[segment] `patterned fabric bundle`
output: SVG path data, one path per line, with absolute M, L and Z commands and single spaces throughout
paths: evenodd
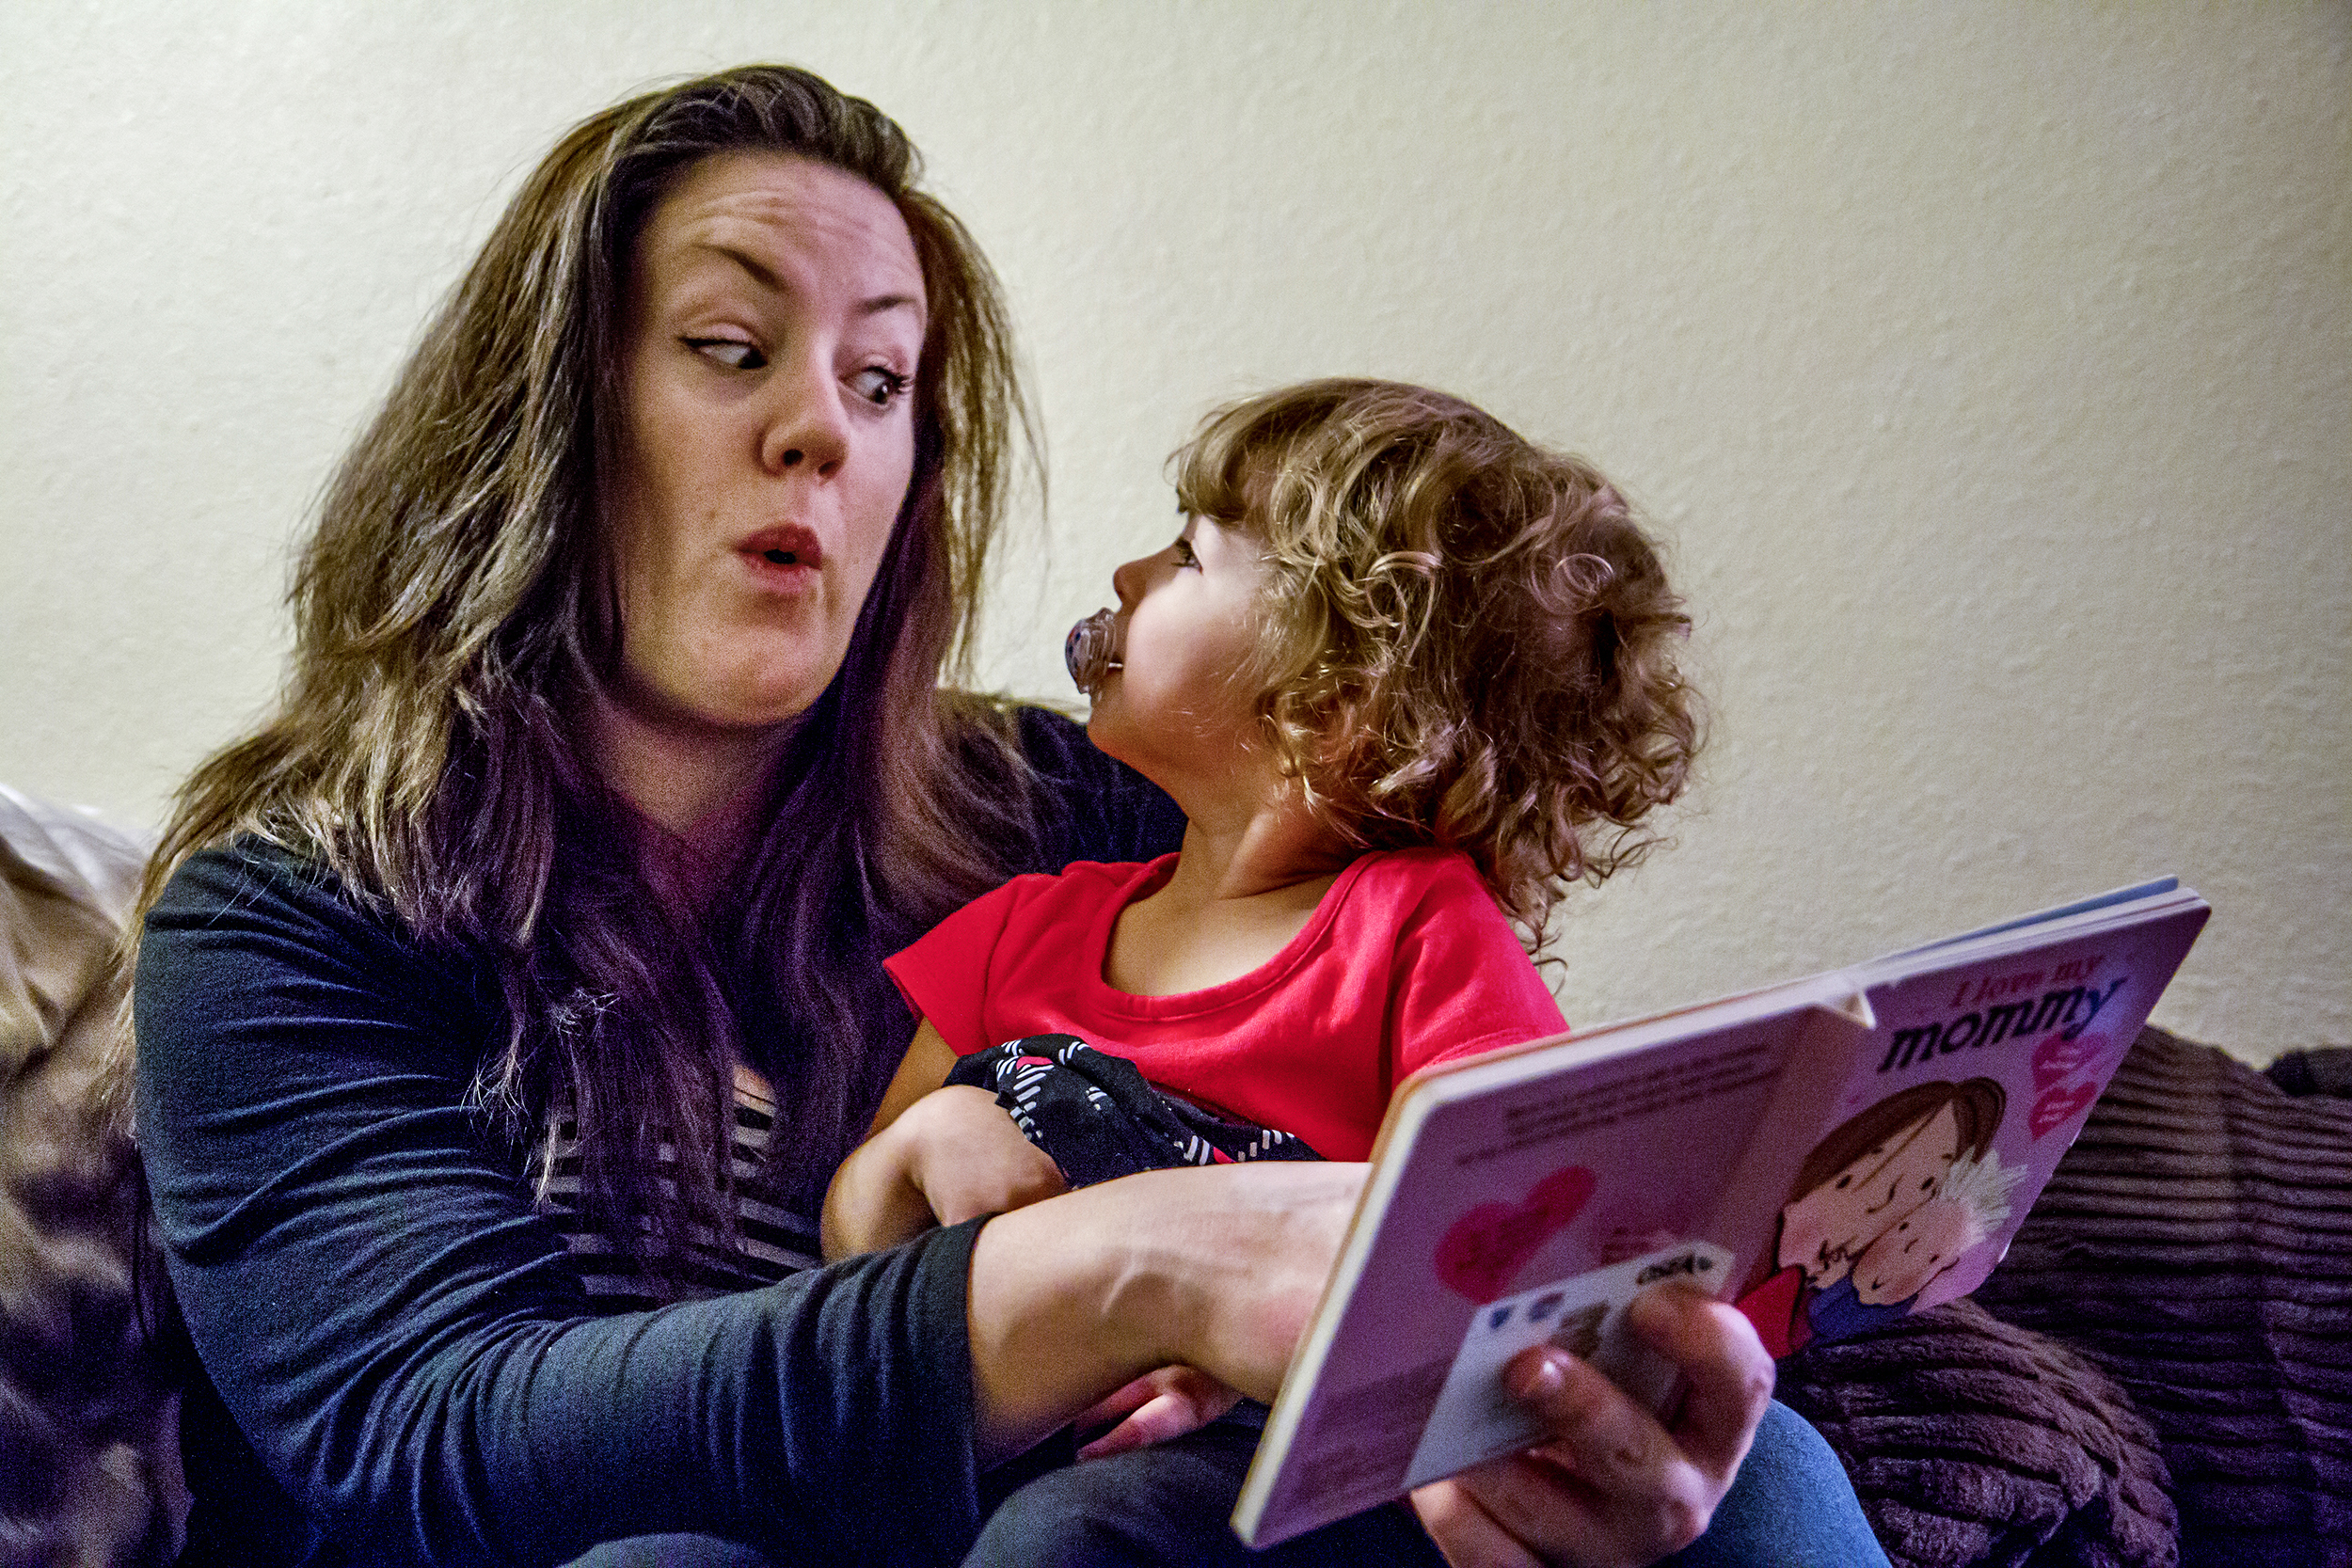
M 1322 1157 L 1293 1134 L 1233 1120 L 1153 1088 L 1133 1064 L 1067 1035 L 1044 1035 L 1010 1042 L 961 1058 L 946 1082 L 992 1089 L 1029 1140 L 1053 1159 L 1070 1186 L 1076 1188 L 1150 1169 L 1266 1160 L 1314 1160 Z

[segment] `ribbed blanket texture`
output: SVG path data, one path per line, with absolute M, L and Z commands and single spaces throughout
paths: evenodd
M 1784 1367 L 1778 1396 L 1813 1422 L 1844 1461 L 1874 1529 L 1898 1568 L 1958 1568 L 1964 1564 L 2081 1564 L 2103 1568 L 2169 1568 L 2176 1560 L 2176 1521 L 2154 1434 L 2112 1383 L 2081 1357 L 2044 1336 L 2003 1323 L 1963 1299 L 1848 1339 L 1813 1346 Z
M 2157 1432 L 2181 1517 L 2181 1561 L 2189 1568 L 2352 1564 L 2352 1100 L 2287 1096 L 2267 1077 L 2221 1052 L 2150 1028 L 2141 1037 L 1993 1276 L 1974 1298 L 2002 1319 L 2060 1338 L 2108 1370 Z M 2310 1082 L 2343 1081 L 2339 1052 L 2304 1058 Z

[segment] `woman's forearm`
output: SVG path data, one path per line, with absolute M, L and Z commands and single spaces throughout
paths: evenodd
M 1019 1452 L 1134 1377 L 1166 1364 L 1191 1364 L 1252 1397 L 1271 1400 L 1325 1282 L 1366 1172 L 1361 1164 L 1279 1163 L 1151 1172 L 1094 1186 L 999 1216 L 982 1228 L 972 1259 L 967 1310 L 975 1398 L 975 1435 L 983 1464 Z

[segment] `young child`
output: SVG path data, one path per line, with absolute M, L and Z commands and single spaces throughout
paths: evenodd
M 1058 876 L 1024 876 L 956 913 L 887 964 L 921 1023 L 868 1138 L 836 1175 L 823 1212 L 828 1256 L 857 1252 L 1145 1165 L 1267 1157 L 1366 1158 L 1394 1086 L 1422 1067 L 1561 1031 L 1561 1013 L 1530 958 L 1564 881 L 1598 882 L 1653 842 L 1640 824 L 1682 789 L 1697 740 L 1696 704 L 1676 667 L 1687 618 L 1619 492 L 1583 462 L 1540 450 L 1473 406 L 1419 387 L 1326 379 L 1251 398 L 1213 412 L 1174 461 L 1183 531 L 1168 548 L 1117 569 L 1118 610 L 1073 632 L 1073 671 L 1091 695 L 1090 739 L 1163 787 L 1189 818 L 1181 852 L 1143 865 L 1074 864 Z

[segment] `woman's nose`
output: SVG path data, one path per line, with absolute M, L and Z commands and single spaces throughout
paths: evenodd
M 779 473 L 806 466 L 821 478 L 830 478 L 838 470 L 850 449 L 847 412 L 842 405 L 843 392 L 829 365 L 809 363 L 777 374 L 770 379 L 771 401 L 760 439 L 760 459 L 765 469 Z

